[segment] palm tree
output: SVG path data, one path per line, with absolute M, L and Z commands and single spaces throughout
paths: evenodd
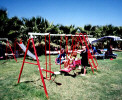
M 63 31 L 64 34 L 69 34 L 70 32 L 70 27 L 61 25 L 59 28 L 59 29 Z
M 19 36 L 21 31 L 21 27 L 23 24 L 21 20 L 17 17 L 16 16 L 11 18 L 10 18 L 8 22 L 8 30 L 9 30 L 8 34 L 8 38 L 13 41 L 15 39 L 19 37 L 17 36 Z
M 84 29 L 81 27 L 77 27 L 77 33 L 85 33 Z
M 102 37 L 101 36 L 101 32 L 102 34 L 103 28 L 102 27 L 97 25 L 96 28 L 95 32 L 95 36 L 93 37 L 98 38 Z
M 0 37 L 5 38 L 7 38 L 8 35 L 6 34 L 9 32 L 8 27 L 8 19 L 7 10 L 5 9 L 0 9 Z
M 107 26 L 106 34 L 109 35 L 113 35 L 114 31 L 114 27 L 111 25 L 107 25 Z
M 59 29 L 63 31 L 64 34 L 75 34 L 78 28 L 74 28 L 76 27 L 74 25 L 66 26 L 61 25 L 60 24 Z
M 121 37 L 122 39 L 122 26 L 118 27 L 115 27 L 114 30 L 115 30 L 114 34 L 117 36 Z
M 88 32 L 87 33 L 89 36 L 91 31 L 92 26 L 93 25 L 89 24 L 84 26 L 84 30 Z

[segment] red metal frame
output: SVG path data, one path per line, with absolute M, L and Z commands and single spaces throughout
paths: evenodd
M 94 70 L 93 69 L 96 68 L 97 71 L 97 66 L 98 66 L 98 64 L 96 58 L 91 55 L 90 49 L 92 50 L 91 45 L 87 43 L 87 40 L 86 39 L 88 39 L 87 34 L 82 34 L 82 33 L 80 33 L 79 34 L 77 33 L 75 34 L 75 37 L 73 37 L 71 36 L 72 39 L 72 45 L 71 45 L 71 49 L 73 49 L 72 52 L 75 51 L 77 45 L 79 47 L 80 46 L 80 42 L 82 44 L 82 46 L 84 46 L 84 43 L 85 43 L 85 45 L 88 51 L 88 60 L 91 67 L 92 71 L 94 73 Z M 66 46 L 67 46 L 67 42 L 68 41 L 66 37 Z M 89 49 L 89 46 L 88 45 L 90 45 L 90 49 Z M 76 36 L 76 35 L 79 35 L 79 36 Z M 90 59 L 92 60 L 90 61 Z M 77 50 L 78 50 L 78 47 Z M 95 61 L 94 61 L 95 58 Z M 84 36 L 84 35 L 86 35 Z M 85 42 L 83 43 L 83 42 Z M 74 44 L 74 43 L 76 43 Z M 92 65 L 92 64 L 94 64 Z M 82 36 L 81 36 L 82 35 Z M 82 38 L 81 37 L 82 37 Z M 75 39 L 76 39 L 76 40 Z M 75 41 L 74 40 L 75 40 Z M 89 42 L 89 41 L 88 41 Z
M 61 47 L 62 41 L 62 37 L 61 35 L 60 47 L 60 70 L 61 68 Z
M 49 70 L 51 71 L 51 63 L 50 50 L 50 33 L 49 35 Z M 50 74 L 50 81 L 51 79 L 51 73 Z
M 96 64 L 95 64 L 95 62 L 94 63 L 93 56 L 92 56 L 89 47 L 88 47 L 87 40 L 86 40 L 86 37 L 81 32 L 79 35 L 82 35 L 82 38 L 84 40 L 84 42 L 88 51 L 88 60 L 91 67 L 92 71 L 94 75 L 94 68 L 96 68 L 97 71 L 97 66 L 98 66 L 97 60 L 95 60 L 96 61 Z M 90 59 L 91 59 L 91 62 L 90 62 Z M 94 65 L 92 66 L 92 64 Z M 86 34 L 85 34 L 86 35 Z M 97 65 L 96 65 L 97 64 Z
M 94 70 L 93 69 L 96 68 L 97 71 L 97 66 L 98 66 L 98 64 L 96 58 L 93 57 L 91 54 L 90 49 L 93 50 L 91 49 L 91 45 L 87 43 L 87 40 L 86 39 L 88 39 L 87 34 L 82 34 L 82 33 L 80 33 L 78 34 L 77 32 L 73 38 L 71 34 L 71 38 L 72 38 L 72 44 L 70 49 L 72 50 L 72 52 L 75 51 L 76 48 L 76 46 L 79 47 L 81 43 L 83 47 L 85 45 L 88 51 L 88 60 L 91 67 L 92 71 L 94 73 Z M 62 36 L 61 36 L 61 41 L 60 41 L 60 54 L 61 54 L 61 43 L 62 43 Z M 66 39 L 66 48 L 67 48 L 67 44 L 68 44 L 68 38 L 65 36 L 65 39 Z M 60 60 L 60 70 L 61 70 L 61 60 Z M 88 45 L 90 45 L 90 49 L 90 50 Z M 76 36 L 76 35 L 79 35 L 79 36 Z M 92 60 L 90 61 L 90 59 Z M 95 62 L 94 59 L 95 59 Z M 81 35 L 83 35 L 81 36 Z M 83 42 L 85 42 L 83 43 Z M 76 43 L 74 44 L 74 43 Z M 86 43 L 84 44 L 84 43 Z M 78 50 L 78 48 L 77 49 Z M 69 56 L 69 54 L 68 55 Z M 84 36 L 85 35 L 85 36 Z M 82 37 L 82 38 L 81 38 Z M 72 55 L 71 55 L 72 56 Z M 60 58 L 61 59 L 61 58 Z M 93 65 L 92 64 L 93 64 Z
M 6 54 L 8 50 L 7 49 L 7 43 L 9 46 L 10 50 L 11 51 L 14 58 L 17 63 L 17 60 L 14 54 L 10 44 L 9 43 L 9 41 L 7 39 L 6 46 Z M 7 60 L 7 55 L 6 58 Z
M 90 48 L 92 51 L 92 55 L 93 55 L 93 52 L 92 47 L 88 39 L 88 37 L 86 33 L 83 33 L 87 36 L 85 38 L 88 40 Z M 92 56 L 93 57 L 93 60 L 94 58 L 97 65 L 94 66 L 94 69 L 95 67 L 97 71 L 97 68 L 98 64 L 96 59 L 95 56 Z M 94 64 L 95 64 L 95 63 L 94 62 Z
M 66 57 L 67 59 L 68 47 L 68 38 L 65 34 L 66 46 Z
M 47 93 L 46 85 L 45 85 L 45 81 L 44 81 L 43 75 L 41 70 L 41 66 L 40 66 L 39 59 L 38 59 L 37 52 L 36 52 L 36 48 L 35 47 L 34 41 L 33 38 L 32 38 L 28 40 L 27 48 L 26 48 L 26 52 L 25 52 L 24 59 L 23 59 L 23 63 L 22 63 L 21 70 L 20 70 L 19 78 L 18 78 L 18 84 L 20 82 L 21 74 L 22 74 L 23 68 L 24 67 L 24 63 L 28 63 L 28 64 L 34 64 L 34 65 L 38 65 L 38 68 L 40 73 L 40 76 L 43 84 L 44 89 L 46 96 L 48 98 L 48 93 Z M 25 58 L 26 58 L 27 52 L 29 47 L 29 44 L 30 44 L 30 40 L 32 41 L 32 44 L 34 49 L 34 52 L 36 57 L 37 64 L 34 63 L 30 63 L 30 62 L 25 62 Z M 44 71 L 49 72 L 51 73 L 51 71 L 47 71 L 47 70 Z M 44 69 L 43 69 L 44 70 Z
M 47 60 L 46 48 L 46 35 L 45 37 L 45 58 L 46 64 L 45 62 L 46 66 L 46 71 L 47 69 L 47 63 L 48 65 Z M 46 79 L 47 77 L 47 71 L 46 73 Z

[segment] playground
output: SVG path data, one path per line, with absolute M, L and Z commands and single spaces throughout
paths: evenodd
M 115 99 L 120 100 L 122 97 L 122 84 L 121 86 L 122 80 L 121 76 L 122 74 L 122 68 L 121 70 L 122 62 L 122 52 L 116 52 L 119 56 L 118 55 L 117 59 L 112 60 L 108 59 L 102 60 L 102 59 L 97 61 L 99 65 L 98 70 L 93 73 L 95 74 L 92 73 L 91 68 L 87 68 L 87 75 L 85 76 L 77 75 L 75 76 L 73 71 L 72 71 L 68 74 L 64 74 L 53 76 L 52 75 L 52 80 L 49 80 L 45 79 L 45 82 L 50 100 L 77 100 L 89 99 L 94 100 L 102 99 L 106 100 L 110 99 L 113 100 Z M 23 59 L 24 58 L 18 58 L 18 63 L 16 63 L 14 59 L 4 60 L 0 60 L 0 98 L 1 100 L 10 99 L 15 99 L 13 100 L 20 99 L 31 99 L 42 100 L 46 100 L 46 97 L 44 92 L 43 85 L 41 81 L 38 69 L 39 68 L 35 65 L 31 65 L 25 64 L 22 75 L 21 80 L 21 81 L 18 85 L 17 81 Z M 58 55 L 53 55 L 51 60 L 52 64 L 52 70 L 58 70 L 60 66 L 55 64 L 54 60 L 57 56 Z M 41 66 L 45 65 L 43 64 L 45 57 L 44 55 L 38 58 L 43 60 L 40 63 Z M 45 78 L 45 73 L 43 70 L 43 74 Z M 75 70 L 75 72 L 79 72 L 79 70 Z M 47 58 L 49 57 L 48 55 Z
M 65 64 L 61 64 L 61 56 L 59 58 L 60 62 L 57 65 L 55 60 L 59 54 L 53 55 L 50 54 L 50 35 L 54 35 L 46 33 L 44 34 L 29 33 L 30 37 L 28 41 L 27 48 L 21 41 L 18 45 L 22 48 L 25 53 L 24 54 L 24 58 L 18 58 L 16 59 L 14 55 L 13 59 L 0 60 L 0 69 L 1 67 L 0 74 L 1 94 L 0 99 L 28 99 L 32 98 L 37 100 L 41 98 L 41 100 L 47 100 L 45 99 L 55 100 L 59 99 L 60 100 L 73 100 L 90 99 L 94 100 L 95 99 L 106 99 L 104 100 L 113 99 L 120 99 L 122 98 L 121 94 L 122 88 L 121 83 L 122 81 L 120 77 L 122 74 L 121 68 L 122 64 L 121 62 L 122 58 L 122 52 L 115 52 L 118 56 L 114 59 L 104 59 L 96 60 L 92 54 L 91 48 L 87 40 L 87 35 L 80 34 L 76 34 L 74 40 L 72 38 L 72 44 L 71 46 L 70 53 L 67 53 L 66 56 L 65 61 L 69 56 L 72 57 L 73 52 L 77 51 L 77 58 L 81 59 L 80 53 L 78 53 L 78 46 L 82 45 L 83 46 L 85 45 L 88 53 L 88 57 L 89 65 L 86 69 L 87 69 L 87 72 L 85 76 L 82 76 L 81 73 L 82 71 L 76 68 L 77 66 L 81 65 L 82 61 L 77 60 L 73 59 L 73 64 L 66 63 L 66 67 L 70 66 L 64 70 Z M 49 35 L 49 54 L 46 53 L 47 49 L 46 50 L 47 46 L 46 45 L 45 47 L 45 55 L 38 56 L 37 53 L 34 42 L 33 35 L 44 35 L 45 37 L 45 42 L 46 40 L 46 36 Z M 65 45 L 66 49 L 66 53 L 70 51 L 67 48 L 68 41 L 66 35 L 59 35 L 62 40 L 62 36 L 65 36 L 66 40 L 66 44 Z M 34 51 L 33 55 L 29 50 L 29 46 L 31 40 L 32 44 Z M 61 55 L 61 49 L 62 44 L 61 43 L 63 41 L 60 41 L 60 51 L 56 51 Z M 34 59 L 26 59 L 26 55 L 27 55 Z M 13 53 L 12 49 L 11 50 Z M 17 81 L 18 78 L 18 83 Z
M 56 0 L 52 1 L 38 0 L 36 2 L 31 0 L 29 1 L 16 0 L 12 1 L 1 0 L 0 17 L 0 100 L 122 100 L 122 34 L 122 23 L 120 22 L 122 14 L 120 13 L 122 8 L 122 1 L 110 0 L 103 1 L 97 0 L 92 1 L 88 0 Z M 74 7 L 75 4 L 78 7 Z

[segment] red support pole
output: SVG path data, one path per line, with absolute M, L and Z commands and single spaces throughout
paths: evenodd
M 6 43 L 6 55 L 7 53 L 7 41 Z M 6 61 L 7 59 L 7 54 L 6 56 Z
M 37 65 L 39 64 L 28 62 L 25 61 L 24 63 L 33 64 L 33 65 Z
M 11 51 L 16 62 L 17 62 L 17 61 L 16 57 L 15 57 L 12 49 L 8 41 L 7 42 Z
M 96 58 L 95 57 L 91 55 L 92 57 L 92 61 L 93 59 L 94 58 L 97 65 L 96 66 L 93 60 L 94 69 L 95 67 L 97 71 L 97 68 L 98 64 Z M 91 47 L 90 42 L 89 44 L 91 51 L 92 49 L 92 53 L 93 55 L 92 45 Z M 87 39 L 88 39 L 88 37 L 86 33 L 83 34 L 85 34 Z M 87 41 L 89 42 L 89 40 Z
M 62 37 L 61 35 L 60 47 L 60 70 L 61 68 L 61 47 L 62 41 Z
M 78 45 L 77 51 L 80 45 L 80 44 L 79 40 L 80 42 L 79 37 L 77 37 Z
M 88 37 L 86 33 L 84 33 L 86 36 L 85 36 L 87 40 L 88 38 Z M 90 47 L 92 50 L 92 47 L 93 46 L 89 45 Z M 90 45 L 89 39 L 88 41 Z
M 68 47 L 68 38 L 65 34 L 66 44 L 66 57 L 67 59 Z
M 92 61 L 94 67 L 95 66 L 95 62 L 94 64 L 93 58 L 91 54 L 86 40 L 84 35 L 81 33 L 79 34 L 82 34 L 82 37 L 84 41 L 88 51 L 88 60 L 90 64 L 93 74 L 94 74 L 94 72 L 93 68 L 89 59 L 89 55 Z
M 73 42 L 73 52 L 75 50 L 76 42 L 76 41 L 74 41 L 76 36 L 74 36 Z M 75 42 L 75 45 L 74 43 Z
M 48 72 L 53 74 L 55 73 L 49 70 L 41 69 L 43 71 Z
M 19 76 L 18 80 L 18 84 L 20 81 L 21 73 L 22 73 L 24 65 L 25 60 L 29 46 L 30 40 L 29 38 L 26 50 L 23 61 L 22 65 Z
M 76 51 L 77 43 L 77 35 L 75 38 L 75 49 Z
M 20 44 L 22 43 L 22 39 L 21 37 Z
M 45 37 L 45 54 L 46 66 L 46 71 L 47 69 L 47 59 L 46 48 L 46 35 Z M 47 71 L 46 73 L 46 79 L 47 77 Z
M 79 40 L 82 44 L 83 47 L 83 45 L 82 39 L 79 33 L 79 39 Z M 76 34 L 77 36 L 78 34 L 78 33 Z
M 72 51 L 73 39 L 72 35 L 71 34 L 72 43 L 70 47 L 70 51 Z M 68 54 L 68 56 L 69 56 L 69 55 Z
M 48 98 L 48 95 L 46 87 L 43 76 L 40 65 L 39 61 L 36 50 L 33 38 L 31 38 L 34 50 L 34 51 L 36 58 L 39 70 L 41 78 L 44 88 L 45 93 L 47 98 Z
M 50 33 L 49 35 L 49 70 L 51 71 L 51 63 L 50 50 Z M 50 74 L 50 81 L 51 79 L 51 73 Z
M 71 49 L 73 53 L 73 47 L 74 49 L 73 44 L 74 44 L 73 41 L 74 43 L 74 39 L 71 34 L 72 42 Z

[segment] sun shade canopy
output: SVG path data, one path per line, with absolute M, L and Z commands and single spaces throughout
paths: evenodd
M 102 42 L 107 40 L 111 40 L 110 39 L 114 41 L 118 41 L 121 40 L 120 37 L 116 36 L 104 36 L 104 37 L 97 39 L 91 42 L 92 44 L 98 42 Z

